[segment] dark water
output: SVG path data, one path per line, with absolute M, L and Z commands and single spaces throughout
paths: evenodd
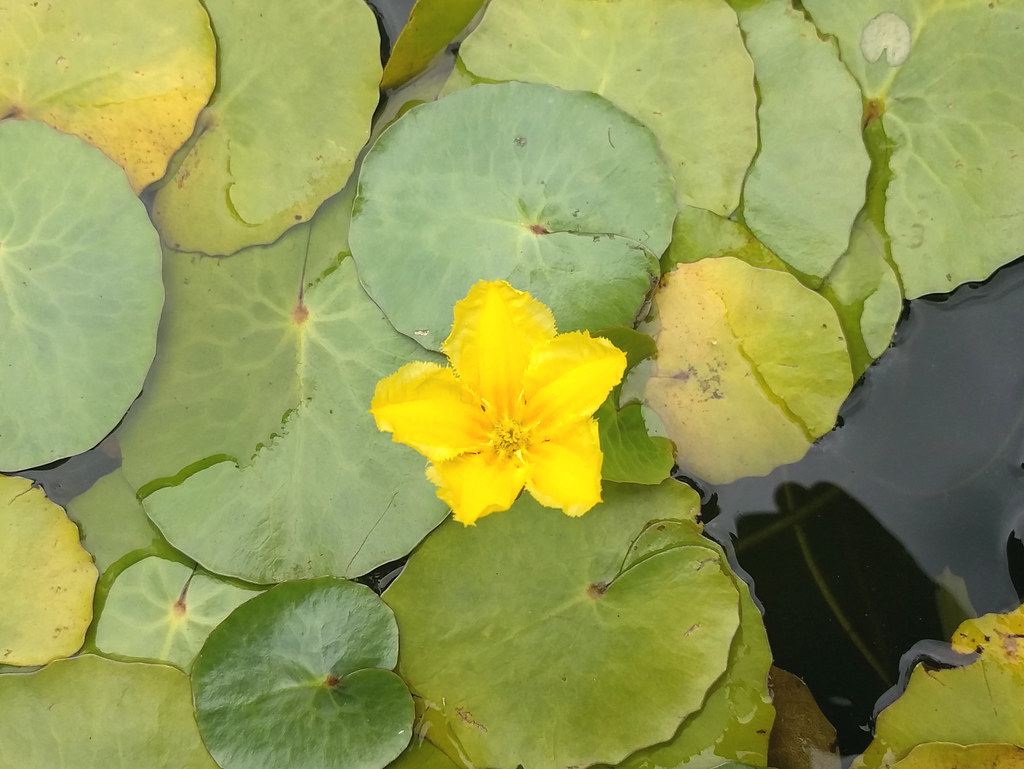
M 965 616 L 1016 609 L 1024 592 L 1024 336 L 1024 260 L 1019 260 L 980 285 L 966 285 L 947 296 L 915 300 L 899 325 L 892 347 L 868 370 L 841 410 L 840 427 L 822 438 L 801 462 L 778 469 L 768 476 L 703 490 L 708 534 L 721 541 L 732 541 L 738 562 L 750 576 L 763 610 L 776 664 L 804 678 L 828 718 L 837 726 L 843 753 L 860 752 L 870 739 L 868 727 L 877 698 L 898 680 L 902 665 L 907 668 L 925 639 L 946 640 Z

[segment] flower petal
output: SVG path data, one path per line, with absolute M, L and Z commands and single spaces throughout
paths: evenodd
M 478 450 L 489 442 L 491 425 L 478 398 L 457 378 L 452 370 L 432 363 L 414 362 L 403 366 L 395 374 L 378 382 L 370 409 L 380 430 L 392 432 L 394 441 L 408 444 L 435 462 L 446 460 L 468 451 Z
M 427 478 L 439 487 L 437 495 L 451 507 L 454 519 L 466 525 L 473 525 L 478 518 L 509 508 L 523 489 L 527 471 L 518 461 L 502 458 L 490 450 L 474 454 L 466 454 L 447 461 L 433 464 L 427 467 Z
M 567 425 L 557 438 L 537 444 L 523 453 L 530 473 L 525 487 L 537 501 L 548 507 L 560 508 L 569 516 L 581 516 L 601 500 L 601 471 L 603 456 L 600 447 L 597 422 L 592 418 L 576 424 Z
M 586 332 L 573 332 L 559 335 L 535 349 L 524 377 L 524 391 L 525 409 L 521 419 L 525 425 L 536 428 L 541 438 L 557 435 L 557 429 L 560 425 L 589 418 L 604 401 L 613 387 L 620 382 L 626 367 L 626 355 L 604 338 L 593 338 Z
M 548 308 L 525 292 L 518 291 L 504 281 L 480 281 L 455 305 L 453 330 L 442 346 L 442 351 L 448 356 L 460 379 L 486 403 L 496 421 L 510 416 L 521 392 L 524 374 L 534 347 L 554 337 L 556 330 L 553 316 Z

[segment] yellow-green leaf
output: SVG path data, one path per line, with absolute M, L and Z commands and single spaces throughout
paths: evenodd
M 0 51 L 4 52 L 0 75 L 0 118 L 25 118 L 43 121 L 64 132 L 75 134 L 93 144 L 122 166 L 136 192 L 164 175 L 171 155 L 190 137 L 197 116 L 213 92 L 215 77 L 215 44 L 208 17 L 201 3 L 195 0 L 53 0 L 49 2 L 17 2 L 0 5 Z
M 61 508 L 48 500 L 41 489 L 34 486 L 30 479 L 0 475 L 0 594 L 3 598 L 3 609 L 0 613 L 0 663 L 23 666 L 44 664 L 54 659 L 71 655 L 80 648 L 92 616 L 92 601 L 97 572 L 91 557 L 81 546 L 77 529 Z

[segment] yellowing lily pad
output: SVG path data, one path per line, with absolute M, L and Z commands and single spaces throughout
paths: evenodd
M 954 651 L 977 653 L 977 658 L 960 667 L 948 669 L 928 669 L 920 663 L 912 671 L 906 690 L 878 716 L 874 740 L 854 764 L 855 769 L 873 769 L 903 764 L 901 760 L 922 743 L 941 742 L 970 747 L 978 743 L 1005 743 L 1024 746 L 1024 710 L 1021 706 L 1021 691 L 1024 686 L 1024 645 L 1020 636 L 1024 626 L 1024 606 L 1006 615 L 989 615 L 963 623 L 952 638 Z M 910 766 L 925 766 L 911 761 Z M 938 768 L 942 763 L 929 764 Z
M 59 661 L 31 674 L 0 676 L 0 762 L 0 766 L 22 769 L 139 769 L 143 767 L 173 767 L 177 769 L 219 769 L 204 747 L 194 720 L 188 678 L 180 671 L 170 666 L 119 662 L 89 655 Z
M 430 349 L 438 349 L 452 326 L 452 308 L 478 280 L 506 280 L 551 308 L 561 332 L 632 324 L 657 274 L 657 257 L 668 243 L 674 211 L 671 179 L 650 131 L 597 95 L 526 83 L 476 85 L 410 111 L 382 134 L 362 163 L 349 240 L 363 286 L 396 328 Z
M 108 655 L 169 663 L 187 672 L 210 632 L 237 606 L 258 594 L 259 590 L 240 587 L 177 562 L 148 556 L 119 573 L 109 589 L 99 618 L 94 642 L 97 650 Z
M 738 595 L 719 550 L 699 536 L 692 522 L 699 505 L 696 493 L 674 480 L 655 487 L 605 485 L 603 503 L 576 520 L 546 509 L 524 496 L 505 514 L 483 518 L 472 529 L 447 521 L 414 552 L 404 571 L 383 595 L 396 614 L 402 641 L 398 670 L 424 705 L 427 738 L 476 766 L 541 769 L 618 762 L 637 749 L 672 738 L 683 719 L 701 709 L 708 691 L 726 670 L 730 645 L 738 627 Z M 686 541 L 645 530 L 651 520 L 689 521 Z
M 198 0 L 155 0 L 143 4 L 129 0 L 55 0 L 51 2 L 9 2 L 0 7 L 0 48 L 5 54 L 0 76 L 0 118 L 25 118 L 43 121 L 62 131 L 82 137 L 122 166 L 136 192 L 164 175 L 170 158 L 192 133 L 197 116 L 213 92 L 215 76 L 215 43 L 206 12 Z
M 38 665 L 76 652 L 81 646 L 92 617 L 92 602 L 97 573 L 90 556 L 81 546 L 77 529 L 61 508 L 47 500 L 42 490 L 25 478 L 0 476 L 0 593 L 3 597 L 4 608 L 0 615 L 0 663 L 8 665 Z
M 492 0 L 478 27 L 464 40 L 458 56 L 470 75 L 488 80 L 523 80 L 598 93 L 650 128 L 657 136 L 677 183 L 677 201 L 727 215 L 737 207 L 744 176 L 757 148 L 756 107 L 752 62 L 743 44 L 735 13 L 724 0 L 632 0 L 625 2 Z
M 659 350 L 643 394 L 646 402 L 660 417 L 677 450 L 676 460 L 682 469 L 715 484 L 745 476 L 766 474 L 779 465 L 800 459 L 813 441 L 833 427 L 839 408 L 853 384 L 846 342 L 833 308 L 824 298 L 801 285 L 791 274 L 775 270 L 755 268 L 731 256 L 680 265 L 665 276 L 655 298 L 657 318 L 651 328 Z
M 410 11 L 408 20 L 395 42 L 384 70 L 381 82 L 381 89 L 395 88 L 418 74 L 428 66 L 433 58 L 470 22 L 482 6 L 485 0 L 418 0 Z
M 0 288 L 0 414 L 0 470 L 17 470 L 37 466 L 90 449 L 114 427 L 137 395 L 153 356 L 163 296 L 158 239 L 142 204 L 131 191 L 121 169 L 99 151 L 80 140 L 34 121 L 0 121 Z
M 861 136 L 862 100 L 857 84 L 840 61 L 834 42 L 821 40 L 803 14 L 782 0 L 768 0 L 740 13 L 740 20 L 748 50 L 753 58 L 760 97 L 758 108 L 760 148 L 744 184 L 743 217 L 752 232 L 797 272 L 823 280 L 847 248 L 854 219 L 865 202 L 865 186 L 870 162 Z
M 280 769 L 298 767 L 305 769 L 382 769 L 406 748 L 412 735 L 414 708 L 408 688 L 393 671 L 398 654 L 398 632 L 392 612 L 368 587 L 343 580 L 328 578 L 280 584 L 236 608 L 210 635 L 194 665 L 192 676 L 197 722 L 210 751 L 223 769 Z
M 423 349 L 394 330 L 359 285 L 352 260 L 335 261 L 319 272 L 302 273 L 321 261 L 305 255 L 317 228 L 304 224 L 270 247 L 254 248 L 238 259 L 218 260 L 170 254 L 166 264 L 168 311 L 161 329 L 161 351 L 143 395 L 124 422 L 121 435 L 125 477 L 142 494 L 147 513 L 170 543 L 213 572 L 261 584 L 293 578 L 330 575 L 356 576 L 404 555 L 447 514 L 425 477 L 422 460 L 414 451 L 398 447 L 377 430 L 368 409 L 377 381 L 411 360 L 424 358 Z
M 855 3 L 809 0 L 803 4 L 820 31 L 837 37 L 844 62 L 860 83 L 869 104 L 867 119 L 881 121 L 885 134 L 877 149 L 892 156 L 887 161 L 893 177 L 886 188 L 885 223 L 907 298 L 934 292 L 945 292 L 966 281 L 980 280 L 1024 252 L 1024 165 L 1024 92 L 1019 86 L 1019 74 L 1024 68 L 1024 46 L 1020 45 L 1024 11 L 1017 3 L 966 3 L 924 0 L 873 0 Z
M 356 157 L 369 136 L 370 121 L 378 101 L 380 75 L 379 36 L 373 11 L 361 0 L 296 0 L 287 3 L 243 0 L 208 0 L 207 5 L 218 41 L 218 88 L 200 117 L 195 136 L 172 161 L 173 176 L 156 192 L 152 214 L 165 243 L 175 250 L 227 255 L 252 244 L 270 243 L 295 223 L 309 219 L 324 200 L 341 189 L 353 170 Z

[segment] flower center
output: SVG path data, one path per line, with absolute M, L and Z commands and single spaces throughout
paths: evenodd
M 492 445 L 495 452 L 504 458 L 508 459 L 516 455 L 522 450 L 529 447 L 529 433 L 522 425 L 512 420 L 505 420 L 495 425 L 492 435 Z

